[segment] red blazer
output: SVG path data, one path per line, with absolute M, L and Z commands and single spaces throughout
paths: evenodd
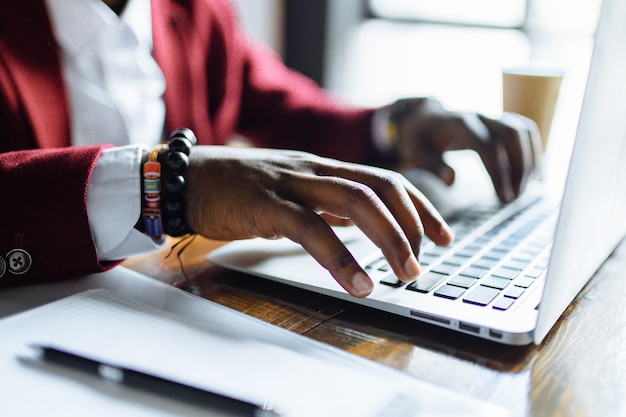
M 98 262 L 92 242 L 86 212 L 86 190 L 90 173 L 103 146 L 70 147 L 70 129 L 68 104 L 60 66 L 59 49 L 54 39 L 43 0 L 3 0 L 0 4 L 0 257 L 6 268 L 0 282 L 29 282 L 41 279 L 55 279 L 100 271 L 109 267 Z M 365 161 L 374 154 L 370 130 L 371 110 L 349 108 L 336 103 L 321 89 L 308 79 L 288 69 L 269 51 L 251 46 L 239 31 L 227 0 L 152 0 L 154 55 L 167 80 L 166 103 L 166 131 L 183 125 L 194 130 L 201 144 L 224 144 L 235 132 L 243 134 L 257 145 L 305 150 L 346 160 Z

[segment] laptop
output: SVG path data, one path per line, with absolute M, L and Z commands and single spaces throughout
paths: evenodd
M 412 284 L 401 283 L 390 271 L 379 251 L 357 228 L 334 229 L 375 282 L 375 288 L 368 298 L 357 299 L 346 293 L 321 266 L 299 246 L 285 239 L 270 241 L 259 239 L 232 242 L 208 255 L 209 261 L 224 267 L 349 301 L 505 344 L 522 345 L 541 342 L 567 307 L 626 234 L 626 82 L 624 76 L 626 70 L 626 1 L 605 0 L 598 23 L 589 73 L 565 185 L 555 193 L 546 193 L 541 186 L 534 187 L 513 203 L 505 206 L 477 205 L 457 216 L 452 215 L 448 220 L 456 234 L 456 241 L 446 248 L 425 241 L 419 254 L 424 273 Z

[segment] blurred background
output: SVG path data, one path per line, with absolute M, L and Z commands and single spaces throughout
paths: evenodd
M 437 96 L 450 109 L 479 111 L 496 117 L 502 110 L 502 83 L 501 72 L 503 68 L 537 62 L 562 69 L 565 73 L 551 131 L 549 151 L 557 147 L 561 156 L 565 153 L 575 133 L 601 0 L 234 0 L 244 27 L 250 36 L 268 45 L 282 56 L 287 65 L 304 73 L 345 101 L 363 106 L 379 106 L 405 96 Z

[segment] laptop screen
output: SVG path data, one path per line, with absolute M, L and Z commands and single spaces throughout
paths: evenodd
M 626 233 L 626 163 L 626 83 L 623 78 L 626 73 L 626 2 L 614 0 L 605 0 L 598 24 L 589 74 L 567 180 L 549 268 L 535 335 L 535 342 L 541 341 L 561 314 Z

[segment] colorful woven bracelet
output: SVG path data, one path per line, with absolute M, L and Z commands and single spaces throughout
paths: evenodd
M 161 165 L 158 159 L 159 152 L 163 149 L 165 149 L 165 145 L 158 145 L 151 150 L 148 161 L 144 163 L 143 170 L 143 201 L 144 201 L 142 213 L 144 226 L 144 232 L 156 242 L 161 243 L 164 239 L 161 211 Z

